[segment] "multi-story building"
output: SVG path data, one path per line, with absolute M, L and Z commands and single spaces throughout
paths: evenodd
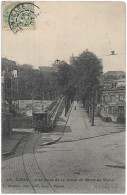
M 2 137 L 5 137 L 11 133 L 12 129 L 12 113 L 10 113 L 9 107 L 9 103 L 7 102 L 5 97 L 6 97 L 5 93 L 6 94 L 5 84 L 6 85 L 4 78 L 4 76 L 3 74 L 1 80 L 2 96 L 2 103 L 1 101 L 2 105 Z
M 14 113 L 17 112 L 18 108 L 18 98 L 17 93 L 18 95 L 17 88 L 17 70 L 12 70 L 14 71 L 3 71 L 2 74 L 1 81 L 2 81 L 1 85 L 2 89 L 2 136 L 4 136 L 4 137 L 10 134 L 12 130 L 12 118 Z
M 100 115 L 105 118 L 111 119 L 113 121 L 124 121 L 125 119 L 125 78 L 122 79 L 110 81 L 105 82 L 102 92 L 101 103 L 101 108 Z

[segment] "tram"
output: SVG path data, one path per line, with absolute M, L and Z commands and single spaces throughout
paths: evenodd
M 38 112 L 33 112 L 33 127 L 35 130 L 36 131 L 45 132 L 53 130 L 59 117 L 61 114 L 64 108 L 64 98 L 61 98 L 61 99 L 57 101 L 56 105 L 54 106 L 52 110 L 48 111 L 47 110 Z
M 47 113 L 45 112 L 33 112 L 33 126 L 36 132 L 37 131 L 45 131 L 47 126 Z

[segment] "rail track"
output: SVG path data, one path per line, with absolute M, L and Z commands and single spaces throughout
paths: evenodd
M 51 184 L 46 177 L 44 173 L 40 167 L 36 158 L 36 151 L 35 153 L 36 146 L 40 138 L 40 134 L 36 133 L 33 133 L 28 139 L 24 145 L 22 152 L 22 158 L 24 170 L 29 183 L 34 193 L 47 193 L 47 189 L 42 187 L 42 181 L 46 181 L 48 188 L 48 193 L 50 190 L 50 193 L 56 193 L 56 191 L 54 187 Z M 64 128 L 63 126 L 62 132 L 59 138 L 50 142 L 46 143 L 47 144 L 43 144 L 40 146 L 46 145 L 50 145 L 60 141 L 59 140 L 63 137 L 64 131 L 66 127 L 68 120 L 70 116 L 71 110 L 73 105 L 72 105 L 69 111 L 67 119 Z M 30 152 L 30 156 L 29 154 Z

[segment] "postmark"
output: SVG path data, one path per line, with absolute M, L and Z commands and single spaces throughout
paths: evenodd
M 12 30 L 13 32 L 13 33 L 17 34 L 18 32 L 24 30 L 22 29 L 35 28 L 35 20 L 39 14 L 40 12 L 40 8 L 32 2 L 20 2 L 22 3 L 16 2 L 10 2 L 10 3 L 4 6 L 3 11 L 3 28 L 8 28 Z M 35 10 L 36 8 L 36 12 L 35 14 Z

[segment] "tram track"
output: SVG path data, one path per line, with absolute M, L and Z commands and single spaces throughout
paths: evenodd
M 50 193 L 56 193 L 56 191 L 52 185 L 51 184 L 46 177 L 44 173 L 40 167 L 36 157 L 36 147 L 38 143 L 39 139 L 41 139 L 40 133 L 31 133 L 33 134 L 28 137 L 29 136 L 24 136 L 24 138 L 22 141 L 22 143 L 24 139 L 25 143 L 23 146 L 22 151 L 22 161 L 23 167 L 25 174 L 25 176 L 34 194 L 35 193 L 47 193 L 47 190 L 42 188 L 42 180 L 44 180 L 46 184 L 47 182 L 48 187 L 48 191 L 50 191 Z M 72 104 L 70 109 L 68 112 L 68 114 L 66 122 L 63 128 L 60 137 L 52 141 L 47 142 L 40 145 L 38 146 L 43 146 L 41 147 L 48 145 L 52 145 L 58 143 L 62 138 L 66 127 L 72 110 L 73 104 Z M 38 181 L 35 180 L 38 178 Z M 62 142 L 61 140 L 60 144 Z
M 22 153 L 22 157 L 23 167 L 28 180 L 30 185 L 32 188 L 34 192 L 35 194 L 36 192 L 33 185 L 32 185 L 31 181 L 29 177 L 29 175 L 26 169 L 24 158 L 24 151 L 28 141 L 35 135 L 33 134 L 32 134 L 29 139 L 28 139 L 24 145 Z
M 24 145 L 22 154 L 22 158 L 24 170 L 25 172 L 30 185 L 34 193 L 42 193 L 43 188 L 41 188 L 41 186 L 42 182 L 38 182 L 37 183 L 36 178 L 39 177 L 39 181 L 42 181 L 42 179 L 46 181 L 48 185 L 51 190 L 52 193 L 56 193 L 56 191 L 52 185 L 51 184 L 46 177 L 44 173 L 40 167 L 36 158 L 36 154 L 35 149 L 36 151 L 36 146 L 40 138 L 40 134 L 33 133 L 30 137 L 26 142 Z M 68 121 L 70 116 L 71 111 L 73 106 L 73 104 L 72 104 L 70 109 L 68 115 L 65 125 L 62 130 L 62 132 L 59 138 L 55 140 L 42 144 L 41 146 L 55 144 L 57 142 L 59 142 L 63 135 Z M 29 153 L 27 152 L 32 153 L 31 157 L 28 161 L 28 157 L 24 154 Z M 43 192 L 46 193 L 46 191 Z M 31 147 L 32 144 L 32 149 Z M 32 165 L 32 170 L 31 168 Z M 32 175 L 33 173 L 33 177 Z
M 26 175 L 29 183 L 34 193 L 46 193 L 45 189 L 42 188 L 42 181 L 45 180 L 47 183 L 49 187 L 51 192 L 54 193 L 55 193 L 55 190 L 48 181 L 46 181 L 46 178 L 43 172 L 40 168 L 36 159 L 35 154 L 35 146 L 40 138 L 40 134 L 35 134 L 34 132 L 27 141 L 25 145 L 24 146 L 22 156 L 23 165 L 25 172 Z M 30 153 L 30 155 L 28 158 L 28 153 Z
M 37 143 L 40 138 L 40 135 L 39 137 L 34 144 L 33 151 L 34 158 L 36 162 L 38 168 L 42 176 L 47 183 L 54 193 L 56 193 L 55 189 L 53 187 L 47 179 L 44 173 L 40 167 L 37 161 L 35 153 L 35 148 Z

